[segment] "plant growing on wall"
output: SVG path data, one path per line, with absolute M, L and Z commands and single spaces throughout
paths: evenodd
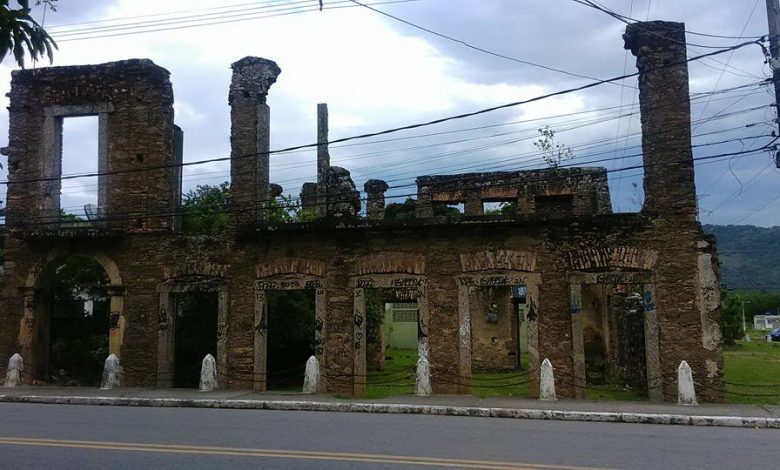
M 574 158 L 573 151 L 568 146 L 555 142 L 555 131 L 548 126 L 538 129 L 540 138 L 532 143 L 539 151 L 544 162 L 551 168 L 558 168 L 561 162 Z

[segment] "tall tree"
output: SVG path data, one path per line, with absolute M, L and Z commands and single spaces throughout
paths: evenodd
M 31 17 L 30 0 L 15 0 L 16 8 L 12 8 L 10 0 L 0 0 L 0 62 L 11 51 L 18 65 L 23 69 L 25 64 L 25 57 L 28 53 L 33 61 L 48 55 L 50 63 L 53 59 L 53 50 L 58 48 L 56 43 L 40 24 Z M 42 5 L 56 11 L 56 0 L 37 0 L 35 5 Z

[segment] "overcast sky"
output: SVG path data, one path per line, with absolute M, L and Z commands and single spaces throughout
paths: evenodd
M 324 101 L 329 104 L 331 139 L 405 125 L 524 99 L 589 83 L 591 78 L 607 78 L 635 72 L 634 60 L 623 48 L 624 23 L 570 0 L 421 0 L 375 6 L 384 12 L 499 54 L 581 75 L 576 77 L 476 51 L 343 0 L 325 0 L 326 11 L 318 12 L 316 0 L 60 0 L 57 12 L 34 11 L 60 45 L 53 65 L 98 63 L 131 58 L 149 58 L 170 71 L 175 93 L 176 122 L 185 132 L 185 162 L 229 155 L 229 111 L 227 100 L 231 63 L 247 55 L 273 59 L 283 71 L 270 93 L 272 150 L 316 141 L 316 104 Z M 502 111 L 331 148 L 332 164 L 349 168 L 359 189 L 368 178 L 386 179 L 398 201 L 415 192 L 414 175 L 521 169 L 543 166 L 532 144 L 539 127 L 548 125 L 557 132 L 556 140 L 574 149 L 574 163 L 610 159 L 600 164 L 614 170 L 642 163 L 635 78 Z M 691 63 L 695 156 L 701 157 L 758 148 L 769 142 L 774 112 L 771 90 L 757 84 L 770 75 L 760 48 L 755 45 Z M 777 225 L 780 218 L 780 169 L 775 169 L 770 153 L 762 152 L 726 159 L 703 160 L 696 167 L 701 219 L 703 223 Z M 763 0 L 601 0 L 606 7 L 633 18 L 684 21 L 689 32 L 751 38 L 767 33 Z M 63 173 L 96 171 L 96 119 L 66 119 Z M 271 180 L 283 185 L 286 193 L 297 196 L 302 182 L 315 180 L 316 168 L 313 151 L 273 155 Z M 609 173 L 615 211 L 635 211 L 641 199 L 641 169 Z M 185 191 L 199 184 L 214 184 L 230 178 L 227 163 L 188 166 L 183 174 Z M 63 205 L 73 211 L 95 198 L 95 181 L 70 179 L 63 186 Z M 689 57 L 716 50 L 702 46 L 726 47 L 744 41 L 689 34 Z M 6 107 L 10 73 L 17 65 L 7 58 L 0 67 L 0 95 Z M 0 114 L 0 145 L 7 145 L 8 115 Z M 371 5 L 389 0 L 364 0 Z

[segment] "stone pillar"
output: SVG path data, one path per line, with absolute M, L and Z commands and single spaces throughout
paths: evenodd
M 302 209 L 307 210 L 312 210 L 317 211 L 317 200 L 318 184 L 316 183 L 307 182 L 302 184 L 302 189 L 300 193 L 301 205 Z
M 183 155 L 183 130 L 178 126 L 174 126 L 173 155 L 173 181 L 172 196 L 173 206 L 172 227 L 173 231 L 177 232 L 181 230 L 181 215 L 179 211 L 181 204 L 182 195 Z
M 461 278 L 458 290 L 459 340 L 459 372 L 461 385 L 459 389 L 459 393 L 469 394 L 471 390 L 470 384 L 471 384 L 472 367 L 471 356 L 471 320 L 470 301 L 471 289 L 466 279 Z
M 328 109 L 326 103 L 319 103 L 317 109 L 317 140 L 318 144 L 317 149 L 317 206 L 316 208 L 318 216 L 323 217 L 327 215 L 328 199 L 328 170 L 330 166 L 330 157 L 328 147 L 329 132 L 328 121 Z
M 691 135 L 689 91 L 685 28 L 683 23 L 654 21 L 629 24 L 624 35 L 625 45 L 637 58 L 637 67 L 639 71 L 639 92 L 643 145 L 645 201 L 643 211 L 666 218 L 684 219 L 694 221 L 697 214 Z
M 353 309 L 354 317 L 354 348 L 355 352 L 353 369 L 354 373 L 354 382 L 353 395 L 357 397 L 365 396 L 366 390 L 366 347 L 365 343 L 366 329 L 366 311 L 365 290 L 361 288 L 355 288 L 353 293 L 354 305 Z
M 432 199 L 431 200 L 430 189 L 427 187 L 418 187 L 418 191 L 416 205 L 416 218 L 433 218 L 434 215 Z
M 584 399 L 586 395 L 587 380 L 586 379 L 586 370 L 584 346 L 584 338 L 582 316 L 582 284 L 573 282 L 570 286 L 570 307 L 572 330 L 572 350 L 574 370 L 573 375 L 575 397 L 578 399 Z
M 482 200 L 478 198 L 478 194 L 470 197 L 464 202 L 464 215 L 469 216 L 480 216 L 484 214 L 483 205 Z
M 231 107 L 231 219 L 235 225 L 267 225 L 268 220 L 269 182 L 270 118 L 270 110 L 266 102 L 267 93 L 281 72 L 276 63 L 270 60 L 254 57 L 246 57 L 232 64 L 233 73 L 229 94 L 229 103 Z
M 384 220 L 385 197 L 384 194 L 389 187 L 384 180 L 370 179 L 364 185 L 364 189 L 367 195 L 367 215 L 370 220 Z
M 655 302 L 655 284 L 645 284 L 643 287 L 643 307 L 645 339 L 645 356 L 648 396 L 651 402 L 663 402 L 663 378 L 660 360 L 659 320 Z
M 174 357 L 175 323 L 174 301 L 172 292 L 166 286 L 160 290 L 159 296 L 157 356 L 157 388 L 169 388 L 173 387 Z
M 258 391 L 266 391 L 267 365 L 267 330 L 268 324 L 267 295 L 266 291 L 256 288 L 255 293 L 254 328 L 253 327 L 254 340 L 253 373 L 253 390 Z

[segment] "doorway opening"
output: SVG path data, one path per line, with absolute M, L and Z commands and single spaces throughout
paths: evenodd
M 410 289 L 371 288 L 365 289 L 366 303 L 366 339 L 367 397 L 373 397 L 414 393 L 416 367 L 419 355 L 420 332 L 419 311 L 417 300 L 417 291 Z
M 179 388 L 197 388 L 199 385 L 202 362 L 207 353 L 217 358 L 218 316 L 218 293 L 214 291 L 191 290 L 174 294 L 174 310 L 175 316 L 173 386 Z M 221 364 L 217 364 L 217 371 L 221 370 Z
M 39 306 L 45 309 L 42 316 L 46 320 L 40 325 L 37 357 L 41 361 L 36 368 L 36 379 L 66 386 L 99 386 L 104 362 L 109 353 L 110 312 L 110 299 L 106 292 L 111 282 L 103 267 L 91 257 L 81 256 L 71 256 L 54 263 L 43 275 L 40 283 Z
M 615 284 L 581 284 L 582 314 L 581 327 L 585 385 L 587 389 L 586 394 L 587 398 L 612 398 L 638 400 L 648 400 L 648 370 L 646 344 L 646 314 L 645 298 L 646 286 L 642 284 L 624 283 Z
M 266 390 L 291 390 L 300 391 L 303 385 L 306 363 L 315 352 L 316 299 L 314 289 L 299 289 L 295 290 L 276 290 L 268 291 L 268 329 Z

